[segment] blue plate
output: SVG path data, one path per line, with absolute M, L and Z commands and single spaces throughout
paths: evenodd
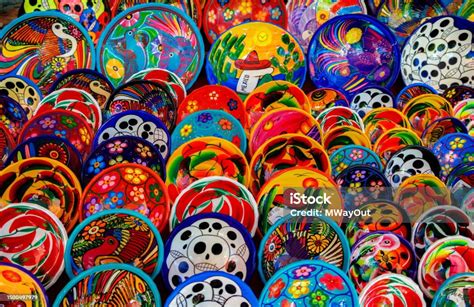
M 157 117 L 144 111 L 136 110 L 132 110 L 130 111 L 125 111 L 112 116 L 100 127 L 95 136 L 93 142 L 93 150 L 102 142 L 116 136 L 136 136 L 148 141 L 154 145 L 159 151 L 165 162 L 170 154 L 170 142 L 171 138 L 168 129 L 162 121 Z
M 12 136 L 16 140 L 18 140 L 21 130 L 23 126 L 28 120 L 27 114 L 21 105 L 16 101 L 8 96 L 0 95 L 0 124 L 2 124 L 7 128 L 8 128 Z
M 171 233 L 165 245 L 165 262 L 162 271 L 163 280 L 169 289 L 173 289 L 194 275 L 207 271 L 219 271 L 226 272 L 246 281 L 250 281 L 255 268 L 256 249 L 251 236 L 244 226 L 229 216 L 218 213 L 204 213 L 185 218 Z
M 474 137 L 463 133 L 454 133 L 443 136 L 433 146 L 432 151 L 439 161 L 441 168 L 440 179 L 445 181 L 452 170 L 458 165 L 470 162 L 474 159 Z
M 239 306 L 258 307 L 258 301 L 251 288 L 240 279 L 230 274 L 218 271 L 212 271 L 198 274 L 188 279 L 177 287 L 169 296 L 165 303 L 166 307 L 190 307 L 198 305 L 203 306 L 228 306 L 234 307 Z
M 432 306 L 469 306 L 472 302 L 472 295 L 474 288 L 474 272 L 467 272 L 465 273 L 459 273 L 452 276 L 442 283 L 442 284 L 437 290 L 432 302 Z
M 379 171 L 383 171 L 383 166 L 378 156 L 375 152 L 368 148 L 358 145 L 347 145 L 338 149 L 332 153 L 330 157 L 332 173 L 332 177 L 337 177 L 342 171 L 351 166 L 358 165 L 364 165 L 373 167 L 379 170 Z
M 33 81 L 25 77 L 17 75 L 8 75 L 0 77 L 0 95 L 8 96 L 20 104 L 27 114 L 28 118 L 31 118 L 37 106 L 43 97 L 41 90 L 38 87 Z

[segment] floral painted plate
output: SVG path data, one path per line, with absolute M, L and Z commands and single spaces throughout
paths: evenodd
M 253 196 L 244 185 L 232 179 L 220 176 L 212 176 L 203 178 L 192 183 L 178 195 L 172 206 L 170 217 L 170 230 L 172 230 L 188 217 L 208 212 L 215 212 L 224 214 L 232 217 L 246 227 L 250 234 L 254 237 L 258 222 L 258 213 L 257 204 Z
M 77 211 L 82 193 L 82 189 L 79 181 L 73 172 L 63 164 L 55 160 L 42 157 L 40 158 L 30 158 L 11 164 L 0 172 L 0 199 L 7 203 L 27 202 L 38 204 L 46 208 L 55 214 L 61 221 L 68 232 L 72 230 L 78 220 Z
M 89 154 L 87 159 L 83 165 L 81 178 L 83 183 L 88 183 L 96 175 L 108 167 L 123 163 L 136 163 L 148 167 L 159 175 L 162 179 L 166 178 L 165 171 L 165 163 L 157 149 L 149 142 L 140 138 L 132 136 L 117 136 L 109 139 L 101 143 Z
M 464 163 L 471 162 L 474 150 L 474 137 L 461 133 L 454 133 L 443 136 L 433 146 L 432 152 L 438 159 L 441 166 L 441 170 L 440 179 L 445 181 L 450 172 L 457 166 Z
M 114 90 L 114 88 L 110 81 L 103 75 L 95 70 L 85 69 L 78 69 L 70 71 L 59 78 L 56 81 L 51 87 L 50 92 L 65 88 L 73 88 L 83 90 L 92 96 L 97 102 L 102 109 L 105 106 L 106 102 Z
M 23 76 L 32 80 L 40 88 L 43 93 L 47 93 L 54 82 L 63 74 L 71 70 L 83 68 L 89 68 L 93 69 L 95 64 L 94 47 L 93 43 L 85 29 L 74 19 L 59 12 L 36 12 L 19 17 L 5 27 L 0 33 L 0 43 L 3 47 L 0 54 L 3 60 L 0 66 L 0 74 L 14 74 Z
M 42 93 L 36 84 L 31 80 L 22 76 L 16 75 L 8 75 L 0 77 L 0 95 L 8 96 L 14 100 L 19 103 L 26 113 L 28 118 L 32 117 L 37 105 L 43 97 Z
M 331 155 L 329 159 L 331 162 L 332 176 L 335 177 L 348 167 L 356 165 L 364 165 L 372 167 L 377 169 L 381 171 L 383 170 L 383 166 L 378 156 L 375 152 L 368 148 L 363 146 L 357 145 L 346 145 L 334 151 Z
M 456 105 L 460 102 L 469 99 L 473 99 L 474 97 L 474 90 L 472 87 L 460 85 L 454 85 L 447 89 L 443 92 L 442 97 L 449 101 L 453 107 L 454 108 L 456 108 Z
M 152 306 L 161 307 L 161 298 L 155 283 L 149 276 L 139 269 L 128 264 L 118 263 L 111 263 L 98 266 L 81 273 L 69 281 L 59 293 L 53 305 L 55 307 L 80 305 L 86 302 L 91 305 L 100 305 L 105 301 L 116 306 L 125 305 L 131 306 L 138 303 L 142 306 Z
M 321 88 L 312 91 L 307 94 L 310 102 L 312 115 L 316 118 L 321 112 L 332 107 L 339 106 L 345 107 L 349 107 L 349 102 L 345 96 L 339 91 L 335 89 L 329 88 Z
M 335 151 L 346 146 L 351 145 L 357 145 L 365 147 L 371 149 L 371 143 L 369 139 L 363 131 L 357 128 L 350 126 L 335 126 L 323 134 L 322 144 L 326 151 L 329 156 Z
M 116 86 L 129 79 L 133 74 L 148 68 L 163 68 L 173 72 L 179 76 L 188 89 L 194 84 L 204 63 L 204 44 L 199 29 L 189 16 L 181 10 L 169 5 L 155 3 L 133 6 L 116 16 L 108 25 L 101 36 L 97 46 L 97 70 L 102 73 Z
M 155 171 L 142 165 L 133 163 L 122 163 L 108 168 L 102 171 L 94 177 L 88 184 L 84 190 L 78 212 L 79 220 L 81 221 L 94 214 L 105 210 L 122 208 L 134 210 L 148 217 L 160 232 L 164 229 L 167 223 L 170 209 L 170 200 L 164 182 Z
M 184 118 L 175 128 L 171 136 L 171 152 L 175 151 L 181 145 L 191 140 L 207 136 L 211 136 L 221 138 L 229 141 L 238 147 L 245 154 L 247 147 L 247 139 L 245 131 L 240 122 L 231 115 L 224 111 L 218 110 L 206 110 L 193 113 Z
M 123 209 L 101 211 L 89 217 L 75 228 L 66 246 L 66 272 L 71 279 L 80 273 L 94 267 L 109 263 L 127 263 L 135 266 L 142 270 L 153 278 L 157 276 L 161 268 L 163 260 L 163 244 L 160 233 L 148 218 L 134 211 Z
M 18 139 L 21 130 L 23 126 L 28 120 L 27 114 L 20 104 L 11 98 L 7 96 L 0 95 L 0 123 L 9 129 L 11 135 L 14 139 Z

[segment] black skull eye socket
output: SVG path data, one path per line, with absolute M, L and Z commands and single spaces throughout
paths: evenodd
M 79 13 L 82 11 L 82 7 L 79 5 L 75 5 L 74 8 L 75 11 Z

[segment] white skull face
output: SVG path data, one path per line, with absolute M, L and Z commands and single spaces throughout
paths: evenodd
M 213 300 L 223 305 L 231 298 L 235 296 L 241 296 L 242 294 L 241 290 L 238 284 L 230 279 L 220 276 L 215 277 L 206 279 L 206 280 L 211 286 L 214 292 L 214 296 Z
M 63 13 L 73 18 L 77 21 L 79 21 L 82 13 L 84 9 L 84 7 L 82 3 L 82 0 L 61 0 L 63 1 L 59 1 L 59 4 L 58 9 Z
M 165 131 L 154 123 L 150 121 L 146 121 L 139 125 L 137 132 L 137 136 L 142 138 L 148 141 L 153 144 L 158 148 L 161 155 L 165 160 L 169 153 L 169 142 L 168 137 Z
M 187 256 L 195 265 L 196 272 L 215 271 L 223 269 L 230 257 L 230 247 L 226 241 L 226 240 L 220 237 L 211 235 L 204 235 L 192 240 L 187 252 Z
M 467 85 L 471 87 L 474 87 L 474 70 L 469 70 L 462 73 L 460 79 L 462 83 L 462 84 Z

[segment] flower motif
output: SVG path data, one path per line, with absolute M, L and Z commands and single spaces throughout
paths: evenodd
M 102 237 L 105 230 L 106 223 L 103 221 L 98 220 L 100 221 L 94 221 L 89 225 L 87 225 L 84 229 L 82 233 L 82 237 L 87 241 L 93 241 L 98 237 Z
M 463 162 L 466 163 L 474 162 L 474 153 L 467 153 L 464 155 Z
M 188 112 L 191 113 L 195 112 L 198 108 L 198 102 L 195 100 L 189 100 L 186 107 Z
M 449 151 L 445 156 L 445 158 L 446 162 L 451 163 L 453 163 L 456 159 L 458 156 L 457 154 L 452 151 Z
M 98 185 L 100 186 L 102 190 L 106 190 L 115 186 L 117 178 L 115 175 L 106 175 L 98 181 Z
M 355 196 L 354 200 L 354 204 L 357 208 L 358 207 L 368 201 L 368 197 L 367 197 L 363 194 L 359 194 Z
M 157 202 L 160 201 L 161 197 L 163 196 L 163 192 L 159 184 L 153 184 L 149 186 L 150 190 L 150 195 L 149 193 L 150 198 L 151 198 L 157 201 Z
M 466 143 L 466 139 L 463 139 L 459 137 L 457 137 L 452 141 L 450 143 L 451 149 L 453 149 L 454 150 L 459 148 L 459 149 L 463 148 L 465 143 Z
M 442 175 L 446 176 L 451 172 L 452 168 L 449 164 L 446 164 L 441 167 L 441 171 Z
M 445 97 L 449 99 L 453 97 L 454 97 L 454 96 L 456 93 L 456 89 L 450 89 L 445 95 Z
M 323 24 L 324 23 L 328 20 L 330 15 L 329 11 L 325 10 L 317 10 L 316 15 L 316 20 L 319 25 Z
M 385 189 L 383 186 L 383 182 L 380 180 L 373 180 L 375 181 L 371 181 L 370 184 L 369 191 L 374 194 L 377 195 L 381 192 L 385 190 Z
M 135 202 L 142 201 L 145 199 L 144 191 L 145 190 L 141 187 L 134 186 L 132 190 L 131 192 L 130 190 L 130 195 L 133 199 Z
M 42 127 L 44 129 L 53 129 L 55 127 L 56 121 L 50 117 L 45 117 L 45 118 L 39 121 L 39 123 Z
M 345 287 L 343 283 L 343 279 L 339 276 L 335 276 L 330 273 L 326 273 L 319 279 L 319 283 L 325 286 L 327 290 L 331 291 L 336 290 L 344 290 Z
M 208 122 L 208 121 L 212 120 L 212 116 L 211 114 L 206 112 L 207 113 L 203 113 L 198 116 L 198 121 L 204 123 Z
M 186 137 L 187 137 L 192 133 L 193 129 L 192 130 L 192 125 L 186 124 L 181 128 L 180 133 L 183 138 Z
M 293 271 L 293 276 L 294 274 L 295 278 L 305 277 L 309 277 L 310 275 L 314 270 L 312 267 L 306 266 L 301 266 Z
M 282 278 L 279 278 L 278 280 L 269 287 L 269 298 L 276 298 L 280 297 L 281 293 L 281 292 L 285 287 L 286 284 L 285 283 Z
M 358 149 L 353 149 L 351 153 L 349 155 L 350 158 L 355 161 L 355 160 L 362 159 L 363 157 L 363 151 Z
M 354 195 L 361 192 L 362 191 L 361 182 L 357 182 L 353 183 L 350 183 L 348 190 L 348 193 Z
M 271 19 L 276 20 L 278 20 L 280 17 L 282 13 L 281 9 L 278 7 L 276 7 L 271 10 Z
M 264 10 L 261 10 L 257 13 L 256 18 L 257 20 L 264 21 L 267 19 L 268 13 L 268 12 Z
M 281 254 L 282 243 L 281 239 L 277 235 L 273 234 L 268 239 L 265 245 L 264 250 L 264 258 L 268 261 L 273 261 L 277 255 Z
M 139 12 L 134 12 L 136 13 L 126 15 L 120 22 L 120 24 L 124 27 L 131 27 L 135 25 L 138 21 L 140 17 L 140 16 Z
M 87 208 L 86 215 L 87 217 L 95 213 L 102 211 L 103 207 L 98 201 L 98 198 L 94 197 L 90 200 L 90 202 L 86 204 L 86 210 Z
M 73 117 L 71 116 L 62 116 L 61 119 L 61 123 L 65 125 L 67 127 L 71 129 L 77 126 L 77 124 Z
M 143 220 L 137 218 L 132 216 L 125 218 L 125 224 L 135 230 L 140 231 L 146 231 L 148 230 L 148 226 L 147 224 L 143 222 Z
M 124 179 L 129 182 L 136 185 L 141 184 L 147 180 L 148 178 L 148 174 L 144 173 L 140 168 L 133 168 L 129 167 L 125 169 L 125 174 Z
M 232 123 L 228 120 L 223 118 L 219 120 L 219 124 L 223 130 L 231 130 L 232 128 Z
M 355 174 L 352 174 L 351 178 L 356 181 L 363 180 L 365 177 L 366 171 L 364 170 L 357 170 L 353 173 Z
M 318 289 L 310 294 L 311 300 L 310 302 L 311 306 L 319 307 L 323 307 L 327 305 L 326 304 L 325 302 L 329 299 L 329 296 L 327 295 L 322 291 Z
M 216 20 L 217 17 L 215 12 L 213 9 L 209 11 L 208 15 L 208 19 L 211 24 L 214 24 Z
M 9 104 L 7 108 L 10 113 L 12 114 L 15 119 L 21 120 L 22 118 L 22 113 L 21 113 L 19 108 L 12 103 L 13 104 Z
M 106 198 L 105 203 L 106 204 L 111 208 L 109 209 L 115 209 L 118 205 L 119 207 L 122 206 L 124 203 L 124 199 L 123 201 L 124 193 L 122 192 L 116 192 L 112 191 L 108 193 L 108 197 Z
M 61 138 L 66 138 L 66 131 L 64 130 L 55 130 L 54 133 L 55 136 Z
M 62 163 L 66 164 L 68 160 L 68 156 L 66 150 L 59 145 L 54 143 L 49 143 L 42 145 L 38 150 L 38 155 L 42 157 L 47 157 L 58 161 Z
M 110 154 L 119 154 L 123 153 L 124 149 L 128 147 L 128 144 L 125 142 L 120 141 L 122 140 L 116 140 L 111 143 L 107 143 L 106 148 L 108 148 Z
M 78 40 L 81 40 L 83 37 L 83 35 L 81 31 L 75 26 L 71 24 L 71 25 L 68 26 L 68 30 L 69 34 Z
M 246 0 L 242 1 L 240 5 L 239 6 L 238 10 L 240 11 L 241 15 L 243 15 L 250 14 L 252 11 L 252 6 L 251 1 L 244 1 Z
M 219 94 L 215 91 L 213 91 L 209 93 L 209 99 L 215 101 L 217 101 L 219 97 Z
M 125 160 L 124 159 L 122 155 L 117 156 L 115 159 L 111 159 L 109 162 L 109 165 L 112 166 L 117 164 L 126 163 L 129 161 Z
M 136 152 L 139 153 L 140 156 L 145 159 L 145 158 L 149 158 L 153 155 L 149 146 L 144 145 L 140 143 L 139 143 L 136 149 Z
M 329 244 L 329 240 L 324 236 L 319 234 L 314 234 L 308 237 L 307 244 L 308 251 L 313 252 L 311 253 L 317 254 L 321 253 Z
M 51 61 L 51 69 L 56 72 L 61 72 L 66 66 L 66 59 L 63 57 L 54 57 Z
M 109 60 L 108 60 L 105 68 L 107 76 L 108 76 L 113 79 L 120 79 L 124 76 L 125 72 L 125 69 L 123 63 L 117 59 L 113 58 Z
M 238 104 L 236 100 L 234 99 L 230 99 L 227 103 L 228 106 L 230 111 L 233 111 L 237 109 L 238 108 Z
M 93 158 L 90 160 L 89 161 L 87 171 L 90 174 L 97 174 L 104 169 L 105 169 L 106 165 L 104 156 L 100 155 L 95 158 Z
M 86 128 L 80 128 L 79 131 L 81 138 L 81 139 L 87 146 L 90 142 L 90 135 L 87 130 Z
M 346 169 L 349 166 L 346 163 L 342 162 L 340 162 L 336 167 L 336 171 L 339 173 Z
M 288 290 L 288 292 L 293 298 L 297 299 L 309 293 L 309 286 L 311 282 L 308 280 L 294 280 Z

